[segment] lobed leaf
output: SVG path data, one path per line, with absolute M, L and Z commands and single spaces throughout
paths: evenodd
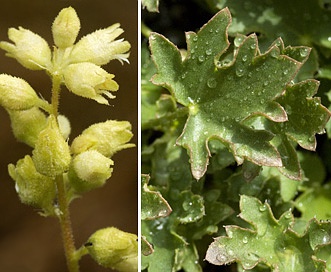
M 272 268 L 272 271 L 325 271 L 326 265 L 325 260 L 315 257 L 321 247 L 327 246 L 331 243 L 330 232 L 331 225 L 330 222 L 325 223 L 314 220 L 310 221 L 305 233 L 301 236 L 291 229 L 294 222 L 294 218 L 290 211 L 286 212 L 277 220 L 273 216 L 271 209 L 268 203 L 263 203 L 255 198 L 242 195 L 240 201 L 240 206 L 241 212 L 239 216 L 249 224 L 252 228 L 244 228 L 236 226 L 225 226 L 226 230 L 227 236 L 219 236 L 209 247 L 206 256 L 206 260 L 217 265 L 222 265 L 237 262 L 245 269 L 253 269 L 257 264 L 262 263 Z
M 147 175 L 142 175 L 141 178 L 141 186 L 142 190 L 141 195 L 141 219 L 144 220 L 149 220 L 156 219 L 156 218 L 168 216 L 172 211 L 171 207 L 158 191 L 154 191 L 153 188 L 149 188 L 148 186 L 149 176 Z
M 160 34 L 153 33 L 150 38 L 150 46 L 153 58 L 157 68 L 157 73 L 152 79 L 153 83 L 167 88 L 179 103 L 188 108 L 188 117 L 182 133 L 176 143 L 187 149 L 189 154 L 192 174 L 198 180 L 205 174 L 209 160 L 210 154 L 208 142 L 213 139 L 219 140 L 232 152 L 238 164 L 248 160 L 258 165 L 283 167 L 290 177 L 298 178 L 300 170 L 298 163 L 286 164 L 282 158 L 286 152 L 293 156 L 293 149 L 288 142 L 290 137 L 299 136 L 290 131 L 283 132 L 279 143 L 273 143 L 274 132 L 264 129 L 255 129 L 244 123 L 252 117 L 260 116 L 275 123 L 283 123 L 289 120 L 287 111 L 280 102 L 286 88 L 298 89 L 302 86 L 292 85 L 292 80 L 309 55 L 310 49 L 306 47 L 289 47 L 285 48 L 281 39 L 277 39 L 263 55 L 258 48 L 257 36 L 253 34 L 248 36 L 239 35 L 234 41 L 234 46 L 229 45 L 227 30 L 231 22 L 231 16 L 227 7 L 218 13 L 196 33 L 190 32 L 186 33 L 187 47 L 187 54 L 183 58 L 177 47 Z M 314 132 L 321 132 L 314 121 L 305 133 L 305 125 L 299 130 L 303 141 L 312 137 Z M 329 112 L 324 108 L 318 105 L 317 118 L 321 118 L 323 122 L 318 123 L 318 127 L 329 118 Z M 304 87 L 298 95 L 312 95 L 307 83 L 302 83 Z M 312 145 L 303 144 L 301 145 L 312 150 Z M 306 100 L 306 96 L 300 99 Z

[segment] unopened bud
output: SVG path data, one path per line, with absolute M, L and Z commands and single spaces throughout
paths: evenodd
M 8 111 L 11 121 L 11 125 L 15 138 L 20 141 L 32 147 L 34 147 L 37 141 L 39 134 L 42 130 L 46 128 L 47 123 L 47 119 L 44 113 L 37 107 L 32 108 L 27 110 L 21 111 Z
M 137 235 L 125 232 L 113 227 L 108 228 L 102 229 L 95 232 L 89 239 L 85 246 L 88 250 L 89 253 L 94 260 L 101 265 L 107 268 L 111 268 L 118 271 L 127 272 L 138 272 L 138 248 Z
M 81 193 L 89 191 L 93 189 L 98 188 L 104 185 L 107 180 L 111 177 L 112 172 L 113 168 L 109 168 L 113 165 L 113 161 L 94 150 L 90 150 L 82 153 L 76 156 L 73 160 L 71 166 L 69 170 L 69 175 L 70 183 L 77 193 Z
M 0 105 L 7 109 L 12 110 L 25 110 L 33 107 L 40 101 L 36 93 L 30 85 L 23 79 L 5 74 L 0 74 Z
M 33 151 L 33 160 L 36 168 L 38 172 L 42 174 L 50 177 L 54 177 L 61 174 L 68 170 L 71 161 L 71 157 L 69 147 L 67 143 L 63 137 L 58 127 L 55 117 L 51 115 L 48 120 L 48 123 L 46 128 L 39 133 L 38 139 L 35 145 L 35 149 Z
M 75 10 L 71 7 L 69 7 L 61 10 L 57 17 L 55 19 L 52 26 L 52 30 L 54 42 L 56 46 L 60 48 L 64 48 L 69 47 L 73 45 L 76 39 L 80 29 L 80 21 Z
M 56 188 L 54 180 L 50 178 L 39 173 L 35 168 L 33 161 L 30 156 L 26 155 L 25 158 L 18 161 L 16 166 L 12 164 L 8 165 L 8 170 L 11 177 L 16 183 L 15 187 L 18 194 L 22 203 L 33 206 L 37 208 L 42 208 L 45 215 L 53 214 L 53 204 L 56 194 Z

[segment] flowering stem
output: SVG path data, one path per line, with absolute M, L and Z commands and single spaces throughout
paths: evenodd
M 57 118 L 58 115 L 59 99 L 60 90 L 61 80 L 60 76 L 55 74 L 52 78 L 52 96 L 51 100 L 52 108 L 52 114 Z
M 79 272 L 79 266 L 78 262 L 79 258 L 77 258 L 76 249 L 74 243 L 73 233 L 71 224 L 68 199 L 62 174 L 56 177 L 56 183 L 58 195 L 58 203 L 60 211 L 58 214 L 58 218 L 59 218 L 63 242 L 67 264 L 69 272 Z M 52 81 L 52 96 L 51 100 L 52 110 L 52 114 L 57 118 L 58 115 L 59 99 L 61 80 L 60 76 L 53 74 Z
M 79 272 L 79 267 L 78 260 L 74 243 L 72 228 L 70 218 L 69 206 L 66 195 L 65 187 L 62 174 L 56 177 L 56 182 L 58 193 L 58 202 L 60 211 L 59 216 L 60 223 L 65 253 L 68 268 L 69 272 Z

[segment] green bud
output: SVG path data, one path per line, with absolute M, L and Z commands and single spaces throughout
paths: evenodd
M 52 26 L 52 30 L 54 42 L 56 46 L 60 48 L 64 48 L 69 47 L 73 45 L 76 39 L 80 29 L 80 21 L 75 10 L 71 7 L 69 7 L 61 10 L 57 17 L 55 19 Z
M 126 121 L 121 121 L 109 120 L 104 122 L 91 125 L 91 126 L 83 131 L 81 135 L 75 138 L 72 143 L 71 148 L 72 153 L 77 154 L 81 153 L 88 150 L 96 150 L 100 153 L 107 157 L 110 157 L 117 152 L 123 149 L 129 148 L 135 145 L 127 142 L 131 139 L 133 135 L 131 131 L 131 124 Z
M 39 173 L 36 169 L 32 160 L 30 156 L 26 155 L 25 158 L 18 161 L 16 166 L 12 164 L 8 165 L 8 170 L 11 177 L 16 183 L 15 187 L 20 199 L 22 203 L 34 206 L 34 207 L 43 209 L 45 215 L 53 214 L 53 203 L 56 196 L 56 188 L 54 180 Z
M 108 228 L 102 229 L 95 232 L 89 239 L 85 246 L 88 250 L 89 253 L 94 260 L 101 265 L 107 268 L 111 268 L 118 271 L 129 272 L 138 272 L 138 248 L 137 235 L 125 232 L 113 227 Z
M 92 63 L 85 62 L 83 63 L 71 64 L 67 66 L 63 73 L 64 81 L 66 85 L 69 90 L 77 95 L 95 100 L 99 103 L 104 104 L 108 104 L 108 101 L 101 95 L 104 95 L 111 99 L 115 97 L 109 91 L 118 91 L 118 84 L 113 80 L 114 75 L 110 74 L 100 67 Z
M 21 111 L 8 111 L 11 121 L 11 125 L 15 138 L 20 141 L 32 147 L 34 147 L 37 141 L 39 134 L 42 130 L 46 128 L 47 123 L 47 119 L 44 113 L 37 107 L 32 108 L 27 110 Z
M 124 32 L 120 27 L 119 22 L 107 28 L 98 30 L 92 33 L 85 36 L 76 44 L 74 46 L 70 56 L 71 63 L 82 62 L 89 62 L 93 63 L 97 65 L 104 65 L 108 63 L 114 59 L 118 59 L 121 63 L 124 61 L 128 62 L 127 58 L 129 57 L 130 43 L 122 39 L 114 40 Z
M 49 177 L 54 177 L 63 173 L 68 170 L 71 161 L 71 157 L 69 147 L 67 143 L 63 137 L 58 127 L 55 117 L 51 115 L 48 120 L 48 123 L 46 128 L 39 133 L 38 139 L 35 145 L 35 149 L 33 151 L 33 160 L 36 168 L 38 172 Z
M 7 109 L 12 110 L 25 110 L 33 107 L 40 101 L 36 93 L 30 85 L 24 80 L 20 78 L 11 76 L 6 74 L 0 74 L 0 105 Z
M 98 188 L 104 185 L 106 181 L 110 178 L 113 170 L 113 169 L 109 167 L 113 165 L 113 161 L 94 150 L 90 150 L 77 155 L 73 160 L 68 174 L 70 181 L 70 183 L 77 193 L 81 193 L 89 191 L 93 189 Z
M 20 27 L 17 29 L 13 28 L 9 28 L 8 33 L 8 37 L 14 44 L 7 42 L 0 42 L 0 48 L 7 51 L 7 56 L 14 58 L 25 67 L 32 70 L 41 70 L 45 69 L 50 66 L 51 62 L 51 51 L 47 43 L 43 38 L 29 30 Z

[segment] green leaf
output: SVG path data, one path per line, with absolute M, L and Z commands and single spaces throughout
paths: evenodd
M 325 271 L 325 261 L 316 258 L 314 250 L 318 249 L 319 247 L 330 243 L 330 224 L 319 223 L 315 220 L 311 221 L 304 235 L 300 236 L 291 229 L 294 219 L 290 211 L 286 212 L 277 220 L 273 216 L 270 206 L 266 202 L 264 204 L 254 197 L 241 196 L 240 203 L 241 212 L 239 216 L 251 226 L 251 228 L 243 228 L 236 226 L 225 226 L 226 230 L 227 236 L 220 236 L 210 245 L 206 255 L 206 259 L 213 264 L 220 265 L 228 264 L 232 262 L 239 262 L 244 269 L 252 269 L 259 263 L 267 264 L 274 271 L 300 272 L 298 271 Z
M 144 9 L 145 7 L 148 11 L 153 12 L 158 12 L 159 0 L 142 0 L 142 4 Z
M 219 9 L 228 7 L 235 16 L 235 18 L 229 30 L 230 33 L 249 33 L 258 31 L 264 36 L 272 40 L 278 37 L 282 37 L 287 43 L 295 45 L 303 44 L 311 46 L 315 44 L 331 49 L 331 35 L 330 31 L 331 27 L 331 11 L 323 6 L 322 1 L 316 0 L 294 0 L 290 1 L 282 0 L 272 0 L 268 1 L 260 0 L 249 0 L 244 3 L 233 0 L 212 0 L 212 5 Z
M 211 139 L 216 139 L 222 142 L 233 154 L 238 164 L 248 160 L 258 165 L 273 166 L 289 168 L 289 172 L 299 172 L 298 166 L 293 170 L 293 165 L 283 164 L 282 153 L 294 152 L 289 146 L 287 133 L 282 134 L 281 143 L 274 146 L 271 141 L 274 135 L 271 131 L 267 131 L 263 129 L 254 129 L 245 124 L 245 120 L 257 116 L 261 116 L 273 122 L 280 123 L 288 121 L 286 110 L 276 99 L 281 96 L 309 55 L 310 49 L 306 47 L 284 47 L 281 39 L 276 40 L 265 53 L 261 54 L 258 48 L 257 37 L 253 34 L 247 37 L 240 34 L 234 41 L 234 46 L 230 47 L 227 35 L 227 29 L 231 21 L 229 10 L 225 8 L 218 13 L 196 33 L 190 32 L 186 33 L 187 45 L 187 55 L 183 59 L 180 52 L 171 42 L 161 35 L 153 33 L 150 38 L 150 46 L 157 69 L 157 73 L 153 78 L 153 83 L 166 87 L 176 99 L 176 101 L 188 108 L 189 114 L 183 131 L 176 143 L 187 149 L 190 156 L 192 174 L 196 179 L 200 179 L 206 171 L 210 154 L 208 143 Z M 312 129 L 304 137 L 311 137 Z
M 164 271 L 172 271 L 175 264 L 176 249 L 181 248 L 185 246 L 185 241 L 177 235 L 169 231 L 168 226 L 168 219 L 166 218 L 156 220 L 148 221 L 144 220 L 141 225 L 142 231 L 145 235 L 147 240 L 153 245 L 154 251 L 153 253 L 147 256 L 142 256 L 142 269 L 148 268 L 148 272 L 159 272 L 161 268 L 163 272 Z
M 148 186 L 149 176 L 147 175 L 142 175 L 141 178 L 141 186 L 142 190 L 141 195 L 141 219 L 144 220 L 151 220 L 156 218 L 168 216 L 171 212 L 172 210 L 170 206 L 167 202 L 158 191 L 154 191 L 153 188 L 152 188 Z
M 321 220 L 331 219 L 331 184 L 329 182 L 323 186 L 313 187 L 307 190 L 301 195 L 296 199 L 295 204 L 297 208 L 302 214 L 301 218 L 307 221 L 314 217 Z

